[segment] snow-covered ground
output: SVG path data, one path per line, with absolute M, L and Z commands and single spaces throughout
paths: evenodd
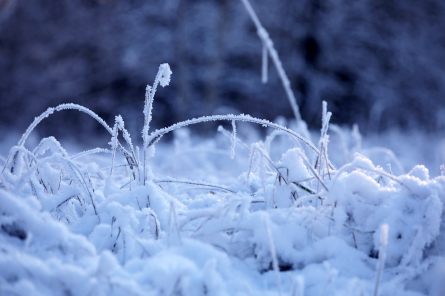
M 157 88 L 148 88 L 145 111 L 144 146 L 134 148 L 121 118 L 112 126 L 102 123 L 110 134 L 110 147 L 77 153 L 79 148 L 95 149 L 86 143 L 66 150 L 52 137 L 40 139 L 29 129 L 17 143 L 13 135 L 7 136 L 1 146 L 0 203 L 0 295 L 318 295 L 445 295 L 445 232 L 444 228 L 445 178 L 438 169 L 445 159 L 441 148 L 444 142 L 436 136 L 392 131 L 377 137 L 362 138 L 359 129 L 329 125 L 330 114 L 323 108 L 323 132 L 308 132 L 305 124 L 276 119 L 278 125 L 244 116 L 227 116 L 229 124 L 219 128 L 214 137 L 206 139 L 195 137 L 187 127 L 149 132 L 152 99 Z M 157 142 L 164 133 L 173 130 L 173 142 Z M 82 108 L 68 104 L 45 114 L 35 123 L 57 110 Z M 262 138 L 257 128 L 264 128 L 267 136 Z

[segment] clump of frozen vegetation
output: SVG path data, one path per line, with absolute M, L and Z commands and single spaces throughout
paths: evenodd
M 443 295 L 445 288 L 445 225 L 444 221 L 445 175 L 431 178 L 423 165 L 416 166 L 406 175 L 393 152 L 379 147 L 366 150 L 361 149 L 361 135 L 356 125 L 350 132 L 330 123 L 331 114 L 324 101 L 322 107 L 322 128 L 317 147 L 313 144 L 272 41 L 247 0 L 242 0 L 256 26 L 263 45 L 263 62 L 262 81 L 267 83 L 267 62 L 269 54 L 280 76 L 296 119 L 290 127 L 245 115 L 218 115 L 187 120 L 159 130 L 150 131 L 154 98 L 159 83 L 163 88 L 169 84 L 172 72 L 168 64 L 162 64 L 152 86 L 146 87 L 142 151 L 134 145 L 122 117 L 117 115 L 112 127 L 91 110 L 75 104 L 65 104 L 49 109 L 33 121 L 16 146 L 12 147 L 6 159 L 0 158 L 0 295 L 9 295 L 318 295 Z M 110 148 L 94 148 L 71 156 L 54 137 L 44 138 L 33 150 L 24 146 L 33 129 L 43 120 L 55 112 L 71 109 L 86 113 L 99 122 L 110 135 Z M 219 126 L 220 136 L 194 144 L 186 126 L 216 120 L 231 123 L 231 131 Z M 238 136 L 243 121 L 271 129 L 266 139 L 247 144 Z M 367 158 L 377 154 L 393 164 L 384 169 Z M 157 142 L 168 132 L 174 132 L 174 147 Z M 329 131 L 334 132 L 332 145 Z
M 148 85 L 144 110 L 143 151 L 134 146 L 121 116 L 117 116 L 112 128 L 92 111 L 78 105 L 68 104 L 49 109 L 35 120 L 2 164 L 0 179 L 0 295 L 347 295 L 443 295 L 445 270 L 445 233 L 444 228 L 445 176 L 431 178 L 425 166 L 416 166 L 407 174 L 396 174 L 375 165 L 360 152 L 360 134 L 356 127 L 351 134 L 331 124 L 340 141 L 343 166 L 336 168 L 330 161 L 328 150 L 331 113 L 324 102 L 322 128 L 318 148 L 308 139 L 282 125 L 244 115 L 219 115 L 188 120 L 150 133 L 152 106 L 157 85 L 167 86 L 172 73 L 168 64 L 162 64 L 152 87 Z M 105 127 L 110 134 L 110 149 L 96 148 L 71 156 L 54 137 L 45 138 L 32 150 L 25 147 L 26 139 L 39 122 L 54 112 L 71 109 L 87 113 Z M 194 146 L 186 126 L 212 120 L 228 121 L 233 129 L 217 128 L 227 138 L 218 138 Z M 244 171 L 240 176 L 219 177 L 218 164 L 202 164 L 204 173 L 187 178 L 189 168 L 209 160 L 205 154 L 214 154 L 215 163 L 222 158 Z M 274 129 L 265 139 L 248 145 L 239 138 L 236 125 L 243 121 Z M 175 151 L 158 142 L 163 135 L 175 131 Z M 156 164 L 155 148 L 158 144 L 163 166 Z M 278 160 L 273 160 L 273 151 L 284 151 Z M 348 150 L 345 138 L 353 139 L 353 147 Z M 217 148 L 217 142 L 226 144 L 226 149 Z M 173 173 L 184 178 L 172 177 Z

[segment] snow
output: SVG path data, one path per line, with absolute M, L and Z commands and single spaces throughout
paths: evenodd
M 338 295 L 444 295 L 445 233 L 444 227 L 445 175 L 434 177 L 424 165 L 417 165 L 404 175 L 402 162 L 386 147 L 380 160 L 389 155 L 395 172 L 374 164 L 369 157 L 369 149 L 357 126 L 350 130 L 330 125 L 336 136 L 328 140 L 330 113 L 324 104 L 322 131 L 316 148 L 303 121 L 289 122 L 289 127 L 244 115 L 217 115 L 189 120 L 148 134 L 156 83 L 149 88 L 145 104 L 144 161 L 139 154 L 139 147 L 133 144 L 122 117 L 117 116 L 113 130 L 93 112 L 77 105 L 69 104 L 50 109 L 36 119 L 2 164 L 0 179 L 0 295 Z M 83 111 L 102 122 L 111 136 L 111 149 L 93 148 L 71 156 L 54 137 L 44 138 L 30 150 L 24 143 L 38 122 L 53 112 L 69 108 Z M 214 120 L 231 122 L 232 134 L 221 126 L 213 139 L 194 138 L 187 125 Z M 267 137 L 244 142 L 242 125 L 247 123 L 267 126 Z M 156 80 L 162 85 L 167 83 L 171 70 L 162 64 Z M 174 134 L 173 144 L 158 142 L 163 135 L 171 130 Z M 119 129 L 126 144 L 118 136 Z

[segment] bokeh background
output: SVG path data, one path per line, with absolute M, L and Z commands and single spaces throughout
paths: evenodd
M 269 82 L 261 85 L 261 62 L 262 44 L 241 0 L 0 0 L 0 125 L 4 131 L 24 131 L 34 118 L 49 107 L 71 102 L 87 106 L 112 125 L 115 115 L 121 114 L 134 139 L 139 137 L 143 122 L 143 103 L 146 84 L 152 84 L 160 63 L 170 63 L 173 73 L 171 85 L 157 91 L 154 108 L 154 127 L 160 128 L 189 118 L 205 115 L 228 113 L 243 113 L 270 120 L 280 115 L 289 118 L 293 115 L 273 64 L 269 62 Z M 326 100 L 333 115 L 332 122 L 342 125 L 357 123 L 364 134 L 377 133 L 393 128 L 437 132 L 445 130 L 445 1 L 436 0 L 252 0 L 252 5 L 273 40 L 295 92 L 302 116 L 310 128 L 319 128 L 321 123 L 321 101 Z M 38 129 L 39 135 L 70 136 L 82 140 L 93 135 L 104 135 L 103 128 L 87 116 L 74 111 L 57 114 L 42 122 Z M 213 125 L 196 126 L 201 135 L 215 130 Z

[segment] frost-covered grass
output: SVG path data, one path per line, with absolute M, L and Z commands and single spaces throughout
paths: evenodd
M 144 143 L 141 149 L 133 144 L 122 117 L 117 116 L 114 126 L 110 127 L 93 112 L 81 106 L 69 104 L 50 109 L 37 118 L 5 159 L 1 158 L 0 191 L 0 295 L 365 295 L 443 295 L 445 271 L 445 233 L 444 226 L 445 176 L 430 178 L 428 170 L 420 164 L 406 174 L 393 152 L 380 148 L 363 149 L 358 128 L 351 131 L 329 124 L 331 114 L 323 104 L 322 132 L 315 146 L 303 121 L 290 122 L 289 127 L 244 115 L 213 116 L 194 119 L 151 132 L 152 105 L 157 84 L 167 85 L 171 74 L 169 66 L 162 64 L 153 87 L 147 87 L 143 136 Z M 101 124 L 110 135 L 110 149 L 94 148 L 71 156 L 54 137 L 45 138 L 35 147 L 25 147 L 26 140 L 39 122 L 55 112 L 72 109 L 87 113 Z M 196 141 L 186 126 L 212 120 L 228 121 L 228 129 L 221 126 L 213 139 Z M 246 144 L 239 136 L 256 124 L 268 128 L 267 138 Z M 375 166 L 365 155 L 391 163 L 386 167 Z M 174 132 L 173 144 L 158 142 L 167 132 Z

